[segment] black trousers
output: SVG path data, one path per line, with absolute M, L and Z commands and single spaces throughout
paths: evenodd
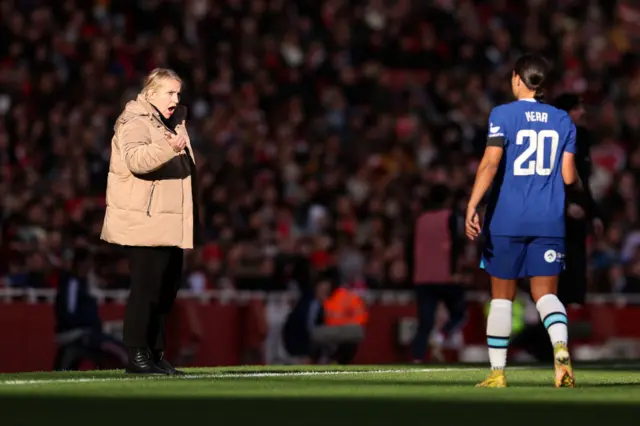
M 467 308 L 464 289 L 461 285 L 451 284 L 426 284 L 415 286 L 416 295 L 417 315 L 418 325 L 412 345 L 412 356 L 414 360 L 424 360 L 426 355 L 428 345 L 428 341 L 434 325 L 438 303 L 442 301 L 449 313 L 449 318 L 441 331 L 445 334 L 449 334 L 463 325 L 466 318 L 466 312 Z
M 535 358 L 540 362 L 552 362 L 554 358 L 553 355 L 553 347 L 550 341 L 548 332 L 542 323 L 540 321 L 539 323 L 527 325 L 520 333 L 514 336 L 510 344 L 510 348 L 518 348 L 524 350 Z
M 575 304 L 584 305 L 587 291 L 587 264 L 586 241 L 586 233 L 582 234 L 568 234 L 566 239 L 565 252 L 565 267 L 560 276 L 558 291 L 558 297 L 564 305 Z
M 124 343 L 128 348 L 148 348 L 155 351 L 164 351 L 166 344 L 166 322 L 173 305 L 181 283 L 183 263 L 183 250 L 176 247 L 127 247 L 131 275 L 130 293 L 126 307 L 123 331 Z

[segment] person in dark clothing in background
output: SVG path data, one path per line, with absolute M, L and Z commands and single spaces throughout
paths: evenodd
M 597 237 L 603 233 L 603 223 L 599 216 L 598 210 L 589 186 L 589 181 L 592 170 L 590 152 L 592 137 L 588 129 L 584 126 L 585 116 L 585 109 L 580 97 L 576 94 L 566 93 L 555 99 L 554 106 L 567 112 L 576 126 L 576 145 L 577 151 L 575 157 L 577 171 L 585 189 L 581 195 L 571 191 L 567 194 L 566 221 L 565 269 L 561 275 L 558 290 L 558 297 L 564 305 L 584 305 L 587 289 L 587 263 L 586 240 L 591 229 Z
M 314 346 L 312 342 L 312 332 L 316 327 L 321 326 L 324 322 L 324 314 L 323 303 L 332 291 L 332 286 L 330 281 L 326 279 L 322 279 L 318 281 L 313 290 L 308 290 L 303 292 L 293 309 L 288 316 L 283 329 L 283 338 L 285 349 L 290 356 L 301 359 L 303 363 L 311 363 L 317 356 L 314 350 Z
M 457 263 L 461 253 L 461 243 L 457 208 L 449 189 L 443 185 L 436 185 L 431 190 L 428 202 L 424 207 L 424 211 L 416 221 L 414 235 L 414 283 L 416 291 L 417 315 L 418 325 L 412 345 L 412 358 L 414 363 L 419 363 L 425 360 L 429 340 L 434 324 L 438 303 L 443 301 L 449 313 L 449 320 L 431 341 L 431 357 L 442 362 L 443 356 L 441 350 L 445 339 L 462 326 L 466 317 L 466 306 L 464 290 L 457 278 Z
M 127 364 L 127 352 L 123 343 L 111 336 L 103 333 L 97 300 L 90 292 L 88 277 L 93 265 L 92 253 L 84 249 L 78 249 L 74 256 L 72 270 L 62 274 L 59 285 L 55 303 L 56 330 L 56 340 L 58 347 L 54 364 L 54 370 L 77 370 L 83 360 L 89 360 L 98 368 L 108 367 L 113 368 L 121 368 Z

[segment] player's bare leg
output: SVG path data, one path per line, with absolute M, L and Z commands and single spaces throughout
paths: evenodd
M 575 380 L 570 358 L 568 347 L 567 314 L 564 306 L 557 297 L 558 276 L 547 276 L 545 277 L 535 277 L 531 278 L 531 292 L 542 321 L 549 334 L 554 349 L 555 387 L 575 387 Z
M 489 350 L 489 356 L 491 364 L 491 372 L 487 378 L 476 386 L 478 387 L 501 388 L 507 387 L 505 372 L 508 345 L 512 327 L 512 302 L 516 293 L 516 280 L 508 280 L 492 277 L 491 279 L 492 291 L 492 298 L 491 305 L 487 321 L 487 339 Z
M 493 277 L 491 277 L 491 292 L 493 300 L 498 299 L 503 299 L 513 301 L 515 297 L 516 293 L 516 280 L 510 280 Z

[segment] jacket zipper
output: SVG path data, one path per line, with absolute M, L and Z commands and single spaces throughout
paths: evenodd
M 157 183 L 153 182 L 152 185 L 149 197 L 147 209 L 147 216 L 150 217 L 150 212 L 152 200 L 156 184 Z

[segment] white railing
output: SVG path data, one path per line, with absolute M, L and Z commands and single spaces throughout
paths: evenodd
M 231 303 L 238 303 L 243 304 L 253 300 L 277 301 L 288 302 L 295 300 L 299 295 L 293 291 L 272 292 L 260 291 L 226 290 L 214 290 L 198 293 L 188 290 L 180 290 L 177 298 L 197 300 L 205 304 L 213 300 L 224 304 Z M 0 288 L 0 303 L 10 303 L 16 301 L 25 301 L 29 303 L 54 303 L 57 292 L 55 289 L 13 288 Z M 388 305 L 405 305 L 413 302 L 414 294 L 409 290 L 368 290 L 360 293 L 369 304 L 376 302 Z M 635 305 L 640 305 L 640 295 L 630 294 L 626 295 L 616 294 L 588 294 L 587 303 L 599 305 L 604 304 L 614 304 L 618 306 Z M 91 291 L 100 303 L 125 303 L 128 296 L 128 290 L 102 290 L 98 289 Z M 466 296 L 468 300 L 483 303 L 489 300 L 489 296 L 486 292 L 476 291 L 469 291 Z

